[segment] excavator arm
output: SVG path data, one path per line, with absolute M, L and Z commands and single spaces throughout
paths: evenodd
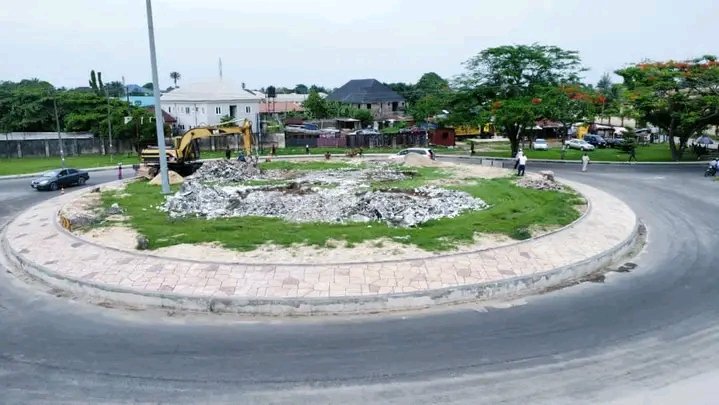
M 192 149 L 193 141 L 197 139 L 208 138 L 206 137 L 217 136 L 239 134 L 243 133 L 241 127 L 223 127 L 219 128 L 215 127 L 198 127 L 187 131 L 181 138 L 177 147 L 177 154 L 178 158 L 183 159 L 187 158 Z

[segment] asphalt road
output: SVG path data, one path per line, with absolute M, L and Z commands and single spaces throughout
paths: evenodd
M 156 311 L 131 311 L 92 305 L 47 288 L 29 285 L 4 271 L 0 276 L 0 403 L 127 402 L 209 403 L 530 403 L 635 403 L 649 397 L 655 401 L 694 403 L 717 393 L 719 349 L 719 219 L 719 183 L 702 177 L 703 167 L 590 166 L 589 173 L 580 173 L 578 165 L 529 165 L 530 171 L 550 167 L 559 175 L 607 190 L 629 203 L 648 227 L 648 242 L 644 252 L 632 260 L 638 266 L 629 272 L 610 272 L 602 282 L 589 282 L 513 303 L 477 304 L 424 313 L 362 318 L 297 320 L 242 319 L 230 316 L 169 314 Z M 15 213 L 53 194 L 29 190 L 27 179 L 0 181 L 0 221 L 5 222 Z M 90 173 L 92 182 L 114 180 L 115 172 Z M 674 394 L 656 397 L 663 390 Z

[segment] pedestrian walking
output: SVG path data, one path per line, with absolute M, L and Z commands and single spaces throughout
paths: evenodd
M 518 169 L 519 161 L 522 156 L 524 156 L 522 149 L 519 149 L 515 157 L 515 161 L 514 168 L 516 170 Z
M 587 153 L 584 153 L 584 154 L 581 159 L 582 163 L 582 172 L 586 172 L 587 171 L 587 167 L 590 161 L 590 159 Z
M 563 143 L 563 144 L 560 151 L 560 156 L 561 160 L 564 160 L 565 158 L 567 147 L 567 145 Z
M 630 149 L 629 153 L 629 157 L 628 161 L 631 162 L 632 160 L 637 161 L 636 154 L 636 147 L 634 146 L 633 145 Z
M 527 160 L 526 156 L 522 154 L 517 160 L 518 164 L 517 168 L 518 172 L 517 175 L 520 176 L 524 176 L 526 167 Z
M 310 153 L 309 145 L 307 143 L 305 148 L 306 150 L 306 154 L 309 155 Z
M 271 154 L 272 156 L 276 156 L 276 146 L 274 143 L 271 148 Z
M 225 157 L 228 161 L 231 157 L 231 150 L 229 146 L 229 144 L 226 148 L 225 153 Z

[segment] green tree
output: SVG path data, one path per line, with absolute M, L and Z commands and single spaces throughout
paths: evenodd
M 172 71 L 169 76 L 173 81 L 174 87 L 177 88 L 177 82 L 181 79 L 181 75 L 179 72 L 175 71 Z
M 311 91 L 308 96 L 306 100 L 303 102 L 303 106 L 305 109 L 313 118 L 320 119 L 328 118 L 330 113 L 328 105 L 326 100 L 321 97 L 317 91 Z
M 220 126 L 225 127 L 227 127 L 237 125 L 233 117 L 228 114 L 226 114 L 220 118 Z
M 105 95 L 106 93 L 110 97 L 120 97 L 124 96 L 125 92 L 125 88 L 121 81 L 111 81 L 104 86 Z
M 299 94 L 308 94 L 308 88 L 306 85 L 302 84 L 297 84 L 294 89 L 294 93 Z
M 584 70 L 577 52 L 564 50 L 558 47 L 534 44 L 503 46 L 487 49 L 465 62 L 466 73 L 461 76 L 458 83 L 462 91 L 466 93 L 465 101 L 474 99 L 472 107 L 486 119 L 494 118 L 495 126 L 501 129 L 510 141 L 512 155 L 516 154 L 519 147 L 519 137 L 529 126 L 533 126 L 537 115 L 541 113 L 533 100 L 540 97 L 546 88 L 572 83 L 578 83 L 580 73 Z
M 142 87 L 148 90 L 153 90 L 153 83 L 151 82 L 147 82 L 149 83 L 145 83 Z
M 415 93 L 415 86 L 409 83 L 398 82 L 396 83 L 383 83 L 404 98 L 409 105 L 418 100 Z
M 314 85 L 314 84 L 310 86 L 309 91 L 310 92 L 314 91 L 318 93 L 322 93 L 329 94 L 331 91 L 326 88 L 322 86 Z
M 598 108 L 606 103 L 606 99 L 604 95 L 596 93 L 590 89 L 577 84 L 567 84 L 547 88 L 541 91 L 538 97 L 533 98 L 532 101 L 537 107 L 543 118 L 545 118 L 556 121 L 562 124 L 563 128 L 563 134 L 566 135 L 570 126 L 576 122 L 591 121 L 594 117 Z
M 711 125 L 719 125 L 719 63 L 714 56 L 708 55 L 685 62 L 650 62 L 637 64 L 615 72 L 624 78 L 624 83 L 628 90 L 628 102 L 635 110 L 640 119 L 651 123 L 665 131 L 669 137 L 670 150 L 673 160 L 680 160 L 687 147 L 687 140 L 701 133 Z
M 418 122 L 425 122 L 430 118 L 441 112 L 446 103 L 446 99 L 439 95 L 426 95 L 408 107 L 408 113 Z
M 429 72 L 422 75 L 418 82 L 414 86 L 414 96 L 418 99 L 428 96 L 441 96 L 446 95 L 450 90 L 449 82 L 434 72 Z

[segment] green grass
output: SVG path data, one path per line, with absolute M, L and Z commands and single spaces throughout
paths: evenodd
M 372 187 L 376 189 L 413 189 L 426 184 L 430 181 L 448 177 L 447 174 L 443 169 L 432 167 L 421 167 L 409 169 L 399 167 L 399 170 L 406 174 L 408 178 L 403 180 L 389 181 L 376 181 L 372 183 Z
M 21 158 L 0 159 L 0 175 L 10 175 L 31 173 L 35 173 L 60 168 L 61 162 L 59 157 L 53 157 L 49 158 L 43 157 L 27 157 Z M 121 162 L 125 166 L 129 166 L 140 162 L 138 156 L 131 156 L 123 155 L 115 155 L 112 159 L 110 156 L 94 155 L 67 156 L 65 159 L 67 167 L 80 168 L 84 169 L 108 166 L 114 166 Z
M 385 237 L 406 244 L 413 244 L 428 251 L 442 251 L 450 249 L 458 244 L 471 243 L 476 233 L 503 234 L 516 239 L 529 238 L 528 230 L 535 226 L 549 227 L 566 225 L 580 216 L 574 205 L 581 202 L 578 196 L 568 193 L 532 190 L 515 186 L 509 178 L 478 181 L 466 186 L 456 187 L 483 199 L 493 207 L 486 210 L 465 213 L 457 217 L 431 221 L 416 228 L 394 228 L 378 222 L 367 224 L 290 223 L 279 219 L 254 217 L 211 219 L 194 218 L 172 219 L 156 210 L 163 200 L 159 187 L 142 182 L 130 183 L 125 191 L 130 195 L 123 198 L 116 192 L 103 193 L 103 205 L 108 206 L 116 201 L 128 213 L 130 226 L 149 238 L 151 249 L 183 243 L 219 242 L 225 248 L 248 251 L 268 242 L 284 246 L 299 244 L 314 246 L 327 246 L 330 240 L 343 240 L 350 246 L 363 242 Z
M 360 165 L 347 162 L 335 161 L 325 161 L 321 160 L 313 161 L 304 161 L 306 162 L 298 161 L 276 160 L 269 162 L 263 162 L 259 164 L 259 168 L 266 170 L 278 169 L 287 170 L 311 171 L 318 170 L 343 169 L 351 168 L 360 169 Z
M 636 157 L 639 162 L 672 162 L 671 155 L 668 144 L 653 144 L 645 146 L 638 146 L 636 150 Z M 603 148 L 587 152 L 591 160 L 596 161 L 602 161 L 617 162 L 628 161 L 629 154 L 618 149 L 610 148 Z M 561 147 L 558 145 L 551 145 L 549 151 L 540 151 L 530 150 L 527 148 L 523 149 L 529 159 L 548 159 L 561 160 Z M 490 151 L 477 151 L 476 156 L 499 157 L 510 158 L 510 149 L 508 144 L 492 148 Z M 580 160 L 584 152 L 574 149 L 566 150 L 565 160 Z M 696 156 L 690 151 L 685 151 L 682 161 L 696 161 Z

